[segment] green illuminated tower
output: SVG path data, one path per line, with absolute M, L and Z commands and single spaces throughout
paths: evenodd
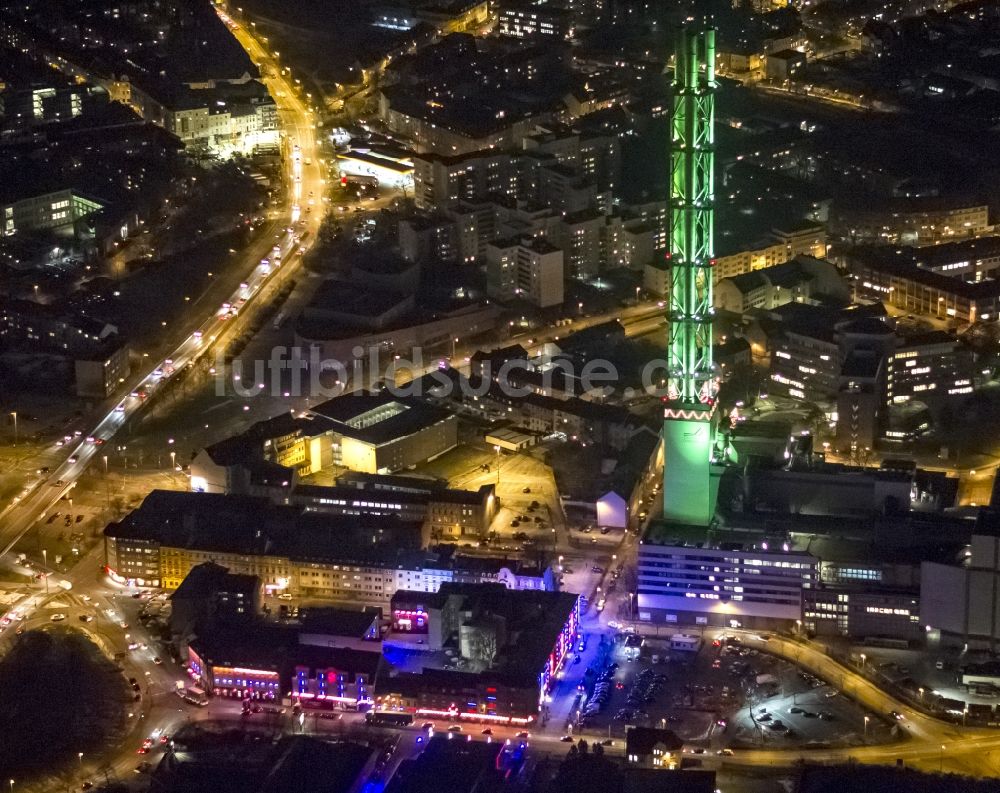
M 668 371 L 669 402 L 664 415 L 664 518 L 669 521 L 707 526 L 714 514 L 715 496 L 711 475 L 714 446 L 716 377 L 712 361 L 714 180 L 714 153 L 715 31 L 706 20 L 689 18 L 680 30 L 675 53 L 673 114 L 671 123 L 670 254 L 670 277 Z

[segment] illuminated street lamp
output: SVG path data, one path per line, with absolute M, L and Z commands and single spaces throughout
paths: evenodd
M 48 577 L 49 579 L 47 568 L 47 549 L 42 549 L 43 561 L 43 567 L 46 568 L 43 572 L 43 576 L 45 587 L 45 591 L 46 597 L 48 594 Z
M 18 434 L 17 415 L 17 411 L 13 411 L 9 414 L 13 417 L 14 437 L 14 444 L 16 447 L 18 440 Z
M 501 449 L 500 445 L 495 445 L 494 448 L 497 457 L 496 461 L 497 473 L 497 489 L 499 489 L 500 481 L 500 455 Z
M 864 737 L 867 741 L 868 733 L 869 716 L 865 715 L 864 718 Z

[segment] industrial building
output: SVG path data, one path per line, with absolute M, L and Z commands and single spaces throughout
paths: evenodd
M 997 608 L 1000 598 L 1000 517 L 993 509 L 981 511 L 968 546 L 957 551 L 949 562 L 927 561 L 921 567 L 921 620 L 927 632 L 929 641 L 948 646 L 967 646 L 971 649 L 985 649 L 995 651 L 1000 641 L 1000 613 Z
M 974 530 L 974 522 L 964 518 L 918 511 L 879 514 L 873 510 L 812 513 L 796 513 L 789 509 L 726 516 L 727 527 L 706 531 L 666 524 L 652 525 L 640 544 L 635 612 L 637 620 L 657 624 L 803 631 L 814 636 L 840 636 L 860 640 L 886 640 L 916 644 L 923 643 L 929 626 L 938 631 L 933 637 L 954 642 L 987 636 L 982 608 L 974 625 L 976 596 L 990 581 L 976 579 L 965 550 Z M 827 476 L 828 485 L 850 477 L 849 472 Z

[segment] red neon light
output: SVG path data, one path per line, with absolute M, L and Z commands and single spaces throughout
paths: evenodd
M 317 700 L 351 704 L 360 703 L 367 703 L 372 704 L 373 700 L 369 698 L 358 700 L 354 698 L 320 694 L 316 694 L 309 692 L 303 692 L 292 695 L 296 698 L 303 699 L 313 699 Z
M 488 714 L 448 711 L 424 708 L 419 708 L 414 711 L 415 715 L 428 716 L 436 716 L 444 718 L 457 718 L 471 721 L 476 720 L 483 720 L 495 723 L 501 723 L 526 725 L 534 722 L 534 717 L 501 716 Z

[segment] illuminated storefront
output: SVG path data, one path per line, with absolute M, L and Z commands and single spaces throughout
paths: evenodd
M 374 700 L 372 686 L 381 663 L 381 653 L 342 648 L 279 642 L 283 637 L 276 634 L 271 642 L 265 634 L 262 641 L 239 646 L 229 646 L 210 637 L 196 639 L 188 649 L 188 672 L 212 695 L 243 699 L 266 700 L 281 700 L 305 707 L 356 710 L 367 709 Z
M 549 655 L 547 664 L 540 674 L 540 682 L 539 705 L 543 704 L 546 697 L 554 686 L 558 674 L 568 654 L 576 644 L 578 633 L 580 615 L 579 610 L 579 598 L 573 607 L 552 651 Z
M 208 691 L 214 695 L 241 699 L 276 700 L 281 697 L 280 675 L 276 670 L 206 664 L 190 646 L 188 652 L 188 668 L 192 675 L 200 680 Z
M 402 633 L 415 633 L 426 634 L 428 631 L 428 616 L 427 612 L 421 609 L 395 609 L 393 612 L 393 630 Z

